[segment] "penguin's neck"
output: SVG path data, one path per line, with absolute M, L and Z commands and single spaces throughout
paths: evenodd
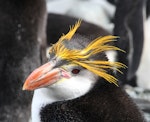
M 40 122 L 40 112 L 44 106 L 45 107 L 47 104 L 51 104 L 55 102 L 67 100 L 71 100 L 82 96 L 86 94 L 92 89 L 94 85 L 97 80 L 97 77 L 92 75 L 87 75 L 89 76 L 88 78 L 82 77 L 73 77 L 68 80 L 64 80 L 66 81 L 56 83 L 46 88 L 42 88 L 35 90 L 32 102 L 32 118 L 33 122 Z M 82 81 L 84 82 L 81 82 Z
M 34 94 L 32 102 L 32 111 L 31 109 L 32 117 L 32 121 L 35 122 L 40 122 L 41 118 L 40 120 L 40 112 L 42 109 L 44 107 L 49 104 L 51 104 L 55 102 L 61 101 L 74 99 L 81 96 L 85 94 L 83 91 L 78 90 L 73 92 L 65 90 L 63 92 L 62 90 L 58 91 L 57 90 L 52 88 L 53 89 L 45 88 L 40 88 L 42 89 L 38 89 L 34 91 Z M 68 94 L 65 94 L 66 93 Z
M 48 104 L 50 104 L 57 101 L 60 101 L 61 99 L 56 98 L 52 93 L 51 96 L 48 96 L 50 91 L 49 90 L 48 88 L 40 88 L 42 89 L 38 89 L 34 91 L 34 94 L 32 102 L 32 111 L 31 109 L 32 117 L 32 121 L 35 122 L 40 122 L 40 112 L 42 108 Z

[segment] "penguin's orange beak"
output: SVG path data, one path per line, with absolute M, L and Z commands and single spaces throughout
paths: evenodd
M 53 67 L 53 65 L 49 62 L 45 64 L 34 70 L 28 77 L 25 82 L 23 86 L 23 90 L 34 90 L 38 88 L 45 87 L 53 84 L 62 78 L 62 77 L 69 78 L 70 76 L 67 71 L 66 71 L 61 68 L 56 68 L 52 69 Z

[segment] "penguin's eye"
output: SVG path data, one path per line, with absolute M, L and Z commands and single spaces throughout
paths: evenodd
M 80 69 L 73 69 L 71 72 L 74 74 L 78 74 L 80 71 Z

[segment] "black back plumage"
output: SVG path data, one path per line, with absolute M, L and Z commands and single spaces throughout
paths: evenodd
M 93 122 L 91 121 L 98 122 L 144 122 L 144 120 L 141 114 L 136 106 L 124 91 L 120 88 L 115 86 L 115 85 L 108 83 L 102 79 L 100 79 L 93 89 L 87 94 L 79 98 L 72 100 L 65 101 L 49 104 L 42 108 L 40 113 L 41 117 L 41 122 L 73 122 L 71 121 L 78 122 Z
M 46 38 L 45 34 L 46 18 L 46 10 L 45 5 L 46 7 L 45 1 L 41 0 L 30 0 L 32 1 L 24 0 L 1 0 L 0 3 L 0 85 L 0 122 L 27 122 L 30 117 L 30 109 L 31 99 L 32 95 L 28 93 L 22 91 L 23 82 L 27 75 L 35 68 L 41 64 L 44 58 L 43 51 L 45 55 L 45 47 L 44 41 Z
M 78 19 L 76 18 L 70 17 L 66 15 L 54 14 L 50 13 L 48 14 L 47 25 L 47 45 L 53 44 L 57 42 L 60 37 L 64 32 L 64 34 L 68 32 L 69 30 L 69 26 L 74 24 Z M 87 22 L 83 20 L 81 25 L 79 29 L 78 28 L 77 33 L 88 37 L 90 36 L 91 37 L 95 37 L 109 35 L 109 33 L 105 30 L 104 29 L 93 24 Z

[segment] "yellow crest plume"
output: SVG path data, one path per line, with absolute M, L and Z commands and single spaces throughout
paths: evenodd
M 90 56 L 106 51 L 111 50 L 116 50 L 124 52 L 124 51 L 119 48 L 116 47 L 109 44 L 108 43 L 116 40 L 119 37 L 108 35 L 109 36 L 99 37 L 89 43 L 85 48 L 81 50 L 75 49 L 67 49 L 63 43 L 63 41 L 70 41 L 73 36 L 80 25 L 82 21 L 78 21 L 74 26 L 70 28 L 70 30 L 67 34 L 62 36 L 56 44 L 54 44 L 50 50 L 50 53 L 55 53 L 55 55 L 61 58 L 73 63 L 81 66 L 85 68 L 103 78 L 109 82 L 114 84 L 117 85 L 117 80 L 115 77 L 108 73 L 107 69 L 111 69 L 114 70 L 114 69 L 122 73 L 119 69 L 120 68 L 125 68 L 127 67 L 123 64 L 119 62 L 115 62 L 96 60 L 89 60 Z
M 75 33 L 76 31 L 79 27 L 81 23 L 81 20 L 78 20 L 74 26 L 70 26 L 70 30 L 65 36 L 64 33 L 62 37 L 61 35 L 61 39 L 60 37 L 59 41 L 62 40 L 60 41 L 65 40 L 70 40 Z

